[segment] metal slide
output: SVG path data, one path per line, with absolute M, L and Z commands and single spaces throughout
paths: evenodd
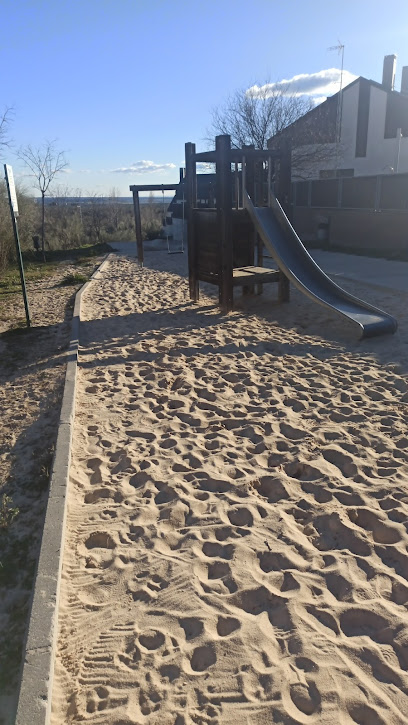
M 245 194 L 244 202 L 254 225 L 264 244 L 288 279 L 302 292 L 315 301 L 354 322 L 361 328 L 361 338 L 376 336 L 389 333 L 395 333 L 397 329 L 397 322 L 392 316 L 346 292 L 328 277 L 312 258 L 302 243 L 276 198 L 272 197 L 271 207 L 255 207 L 249 195 Z

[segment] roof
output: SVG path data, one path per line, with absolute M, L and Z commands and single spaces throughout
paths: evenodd
M 304 132 L 305 124 L 310 126 L 311 129 L 315 129 L 317 121 L 333 121 L 332 116 L 334 112 L 337 112 L 337 106 L 340 95 L 339 91 L 312 109 L 288 126 L 269 139 L 267 143 L 268 149 L 271 142 L 281 138 L 283 136 L 289 135 L 293 138 L 298 128 L 302 125 L 302 135 Z M 386 105 L 398 106 L 397 112 L 407 113 L 407 126 L 408 124 L 408 97 L 395 90 L 389 90 L 380 83 L 376 81 L 360 76 L 342 89 L 342 94 L 361 82 L 381 90 L 389 96 L 391 102 Z M 329 137 L 331 134 L 332 129 L 327 129 Z M 332 139 L 328 138 L 323 141 L 328 142 Z M 308 143 L 307 139 L 301 143 Z M 401 120 L 401 126 L 405 125 Z M 323 139 L 318 141 L 322 143 Z M 273 142 L 272 146 L 276 145 Z

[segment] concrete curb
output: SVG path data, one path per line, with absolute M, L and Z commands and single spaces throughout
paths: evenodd
M 49 725 L 51 713 L 51 703 L 54 669 L 54 661 L 58 629 L 58 611 L 66 518 L 66 504 L 68 492 L 72 437 L 75 412 L 75 401 L 81 306 L 81 300 L 90 283 L 98 277 L 113 255 L 109 253 L 88 281 L 76 294 L 73 315 L 64 390 L 55 451 L 51 475 L 48 501 L 30 614 L 15 725 Z

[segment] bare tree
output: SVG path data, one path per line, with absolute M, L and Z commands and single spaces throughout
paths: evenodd
M 4 150 L 6 147 L 10 147 L 11 142 L 9 136 L 9 127 L 14 115 L 14 108 L 5 106 L 4 110 L 0 116 L 0 157 L 3 157 Z
M 42 200 L 41 229 L 41 246 L 43 259 L 45 262 L 45 196 L 52 182 L 57 174 L 67 167 L 67 163 L 64 151 L 59 151 L 56 146 L 56 140 L 51 141 L 47 140 L 40 147 L 33 147 L 30 145 L 19 149 L 18 156 L 30 170 L 36 187 L 40 191 Z
M 233 146 L 240 148 L 244 145 L 253 144 L 257 149 L 278 148 L 283 141 L 288 142 L 292 148 L 292 170 L 293 178 L 304 179 L 314 176 L 322 166 L 330 165 L 336 154 L 336 120 L 337 100 L 336 96 L 328 99 L 328 103 L 315 106 L 311 100 L 293 94 L 289 95 L 276 84 L 266 83 L 262 85 L 254 85 L 249 90 L 241 89 L 232 94 L 223 105 L 212 109 L 212 123 L 207 132 L 207 140 L 213 144 L 214 134 L 230 134 Z
M 254 86 L 256 93 L 251 89 L 240 89 L 234 92 L 223 105 L 216 107 L 212 111 L 212 123 L 207 133 L 212 142 L 215 134 L 227 134 L 231 136 L 232 145 L 240 149 L 244 145 L 254 144 L 256 149 L 265 149 L 269 138 L 274 136 L 313 108 L 311 102 L 295 95 L 288 95 L 279 90 L 270 90 L 267 83 L 260 86 Z

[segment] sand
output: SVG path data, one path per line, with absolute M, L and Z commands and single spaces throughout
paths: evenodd
M 47 501 L 50 470 L 54 451 L 63 390 L 74 297 L 79 286 L 59 286 L 67 274 L 78 273 L 78 266 L 66 260 L 42 279 L 27 282 L 27 287 L 33 326 L 30 330 L 16 327 L 26 322 L 22 294 L 0 294 L 0 404 L 1 414 L 0 437 L 0 723 L 13 723 L 18 691 L 18 682 L 33 583 L 38 556 Z M 81 271 L 91 274 L 101 257 L 81 266 Z M 16 515 L 6 514 L 13 510 Z
M 84 296 L 77 407 L 59 619 L 60 628 L 53 696 L 53 725 L 84 722 L 94 725 L 175 725 L 296 723 L 390 725 L 408 722 L 408 635 L 407 342 L 407 295 L 347 283 L 346 287 L 398 316 L 401 328 L 395 337 L 358 342 L 353 328 L 294 292 L 290 305 L 278 306 L 267 300 L 277 293 L 273 286 L 263 300 L 244 300 L 237 311 L 222 316 L 210 295 L 203 295 L 198 305 L 190 304 L 186 280 L 179 275 L 186 258 L 153 253 L 142 271 L 131 259 L 115 258 Z

